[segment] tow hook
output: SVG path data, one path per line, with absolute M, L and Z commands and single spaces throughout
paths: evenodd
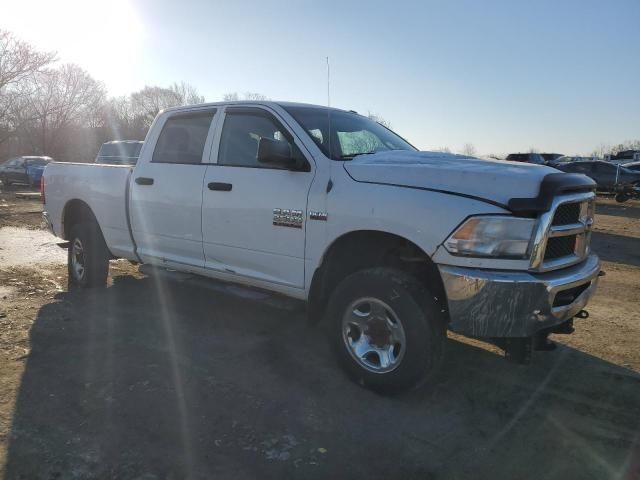
M 580 310 L 575 316 L 576 318 L 585 319 L 589 318 L 589 312 L 583 309 L 584 310 Z

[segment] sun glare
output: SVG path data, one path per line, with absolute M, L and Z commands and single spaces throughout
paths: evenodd
M 129 68 L 135 61 L 140 49 L 143 32 L 143 27 L 135 10 L 129 0 L 112 0 L 108 2 L 91 0 L 63 0 L 54 2 L 47 0 L 28 0 L 17 2 L 9 2 L 2 7 L 2 28 L 12 31 L 20 38 L 33 44 L 40 49 L 57 51 L 59 59 L 63 62 L 74 62 L 88 70 L 97 79 L 103 81 L 112 94 L 126 93 L 130 73 Z

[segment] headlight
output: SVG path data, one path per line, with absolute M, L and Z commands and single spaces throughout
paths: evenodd
M 530 254 L 530 244 L 536 220 L 532 219 L 503 216 L 478 216 L 467 219 L 446 241 L 444 245 L 447 251 L 454 255 L 480 257 L 495 257 L 515 259 L 521 259 L 528 258 Z

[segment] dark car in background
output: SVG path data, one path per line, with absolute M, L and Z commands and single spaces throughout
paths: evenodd
M 608 156 L 607 160 L 611 162 L 625 164 L 632 162 L 636 162 L 640 161 L 640 150 L 624 150 Z
M 50 157 L 46 156 L 22 156 L 10 159 L 4 163 L 0 169 L 0 179 L 4 185 L 9 185 L 15 183 L 25 184 L 33 186 L 38 186 L 44 170 L 47 164 L 54 160 Z
M 546 163 L 544 158 L 540 154 L 536 153 L 513 153 L 506 156 L 505 160 L 519 162 L 536 164 L 543 165 Z
M 544 161 L 548 164 L 555 162 L 558 158 L 562 157 L 565 155 L 558 153 L 541 153 L 540 155 L 543 157 Z
M 633 162 L 624 164 L 623 167 L 634 172 L 639 172 L 640 174 L 640 161 L 636 161 L 638 162 Z
M 556 168 L 560 165 L 569 163 L 578 162 L 589 162 L 596 161 L 595 157 L 571 156 L 567 156 L 564 155 L 557 157 L 553 160 L 547 161 L 547 165 Z
M 95 160 L 95 163 L 118 165 L 136 165 L 143 143 L 142 141 L 124 140 L 107 142 L 102 145 Z
M 640 172 L 632 170 L 621 165 L 609 162 L 597 160 L 589 161 L 576 161 L 560 163 L 555 163 L 554 168 L 569 173 L 581 173 L 587 175 L 596 182 L 598 192 L 616 193 L 616 200 L 622 202 L 634 197 L 638 196 L 638 189 L 640 186 Z

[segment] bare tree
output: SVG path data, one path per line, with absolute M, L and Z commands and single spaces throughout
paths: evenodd
M 233 101 L 246 100 L 261 101 L 270 100 L 267 96 L 260 93 L 254 92 L 246 92 L 241 96 L 236 92 L 231 92 L 223 95 L 223 101 Z
M 15 111 L 28 95 L 29 91 L 24 84 L 28 77 L 51 63 L 55 60 L 55 53 L 47 52 L 39 52 L 27 43 L 17 39 L 10 32 L 0 29 L 0 143 L 9 139 L 16 133 L 16 124 L 10 117 L 10 112 Z
M 103 85 L 94 79 L 85 71 L 76 65 L 68 64 L 56 69 L 50 69 L 37 72 L 30 76 L 27 87 L 29 94 L 17 107 L 13 112 L 14 121 L 27 134 L 34 149 L 44 154 L 56 154 L 58 150 L 60 137 L 65 130 L 72 126 L 83 126 L 88 124 L 95 112 L 101 108 L 105 100 L 105 91 Z
M 32 46 L 25 42 L 18 40 L 10 32 L 0 29 L 0 95 L 4 88 L 16 83 L 33 73 L 52 63 L 55 59 L 55 53 L 49 52 L 38 52 Z
M 227 93 L 223 95 L 223 101 L 228 101 L 226 102 L 232 101 L 236 101 L 240 100 L 239 96 L 237 92 L 230 92 L 232 93 Z
M 466 143 L 463 147 L 462 152 L 465 155 L 469 156 L 473 156 L 477 155 L 477 151 L 474 145 L 470 143 Z
M 160 111 L 165 109 L 180 105 L 182 100 L 179 94 L 169 88 L 145 86 L 142 90 L 131 94 L 131 105 L 135 116 L 141 118 L 145 125 L 149 126 Z
M 176 94 L 180 100 L 180 105 L 188 105 L 204 103 L 205 101 L 205 97 L 199 94 L 199 93 L 195 87 L 189 84 L 184 82 L 175 83 L 170 86 L 169 89 L 176 93 Z

